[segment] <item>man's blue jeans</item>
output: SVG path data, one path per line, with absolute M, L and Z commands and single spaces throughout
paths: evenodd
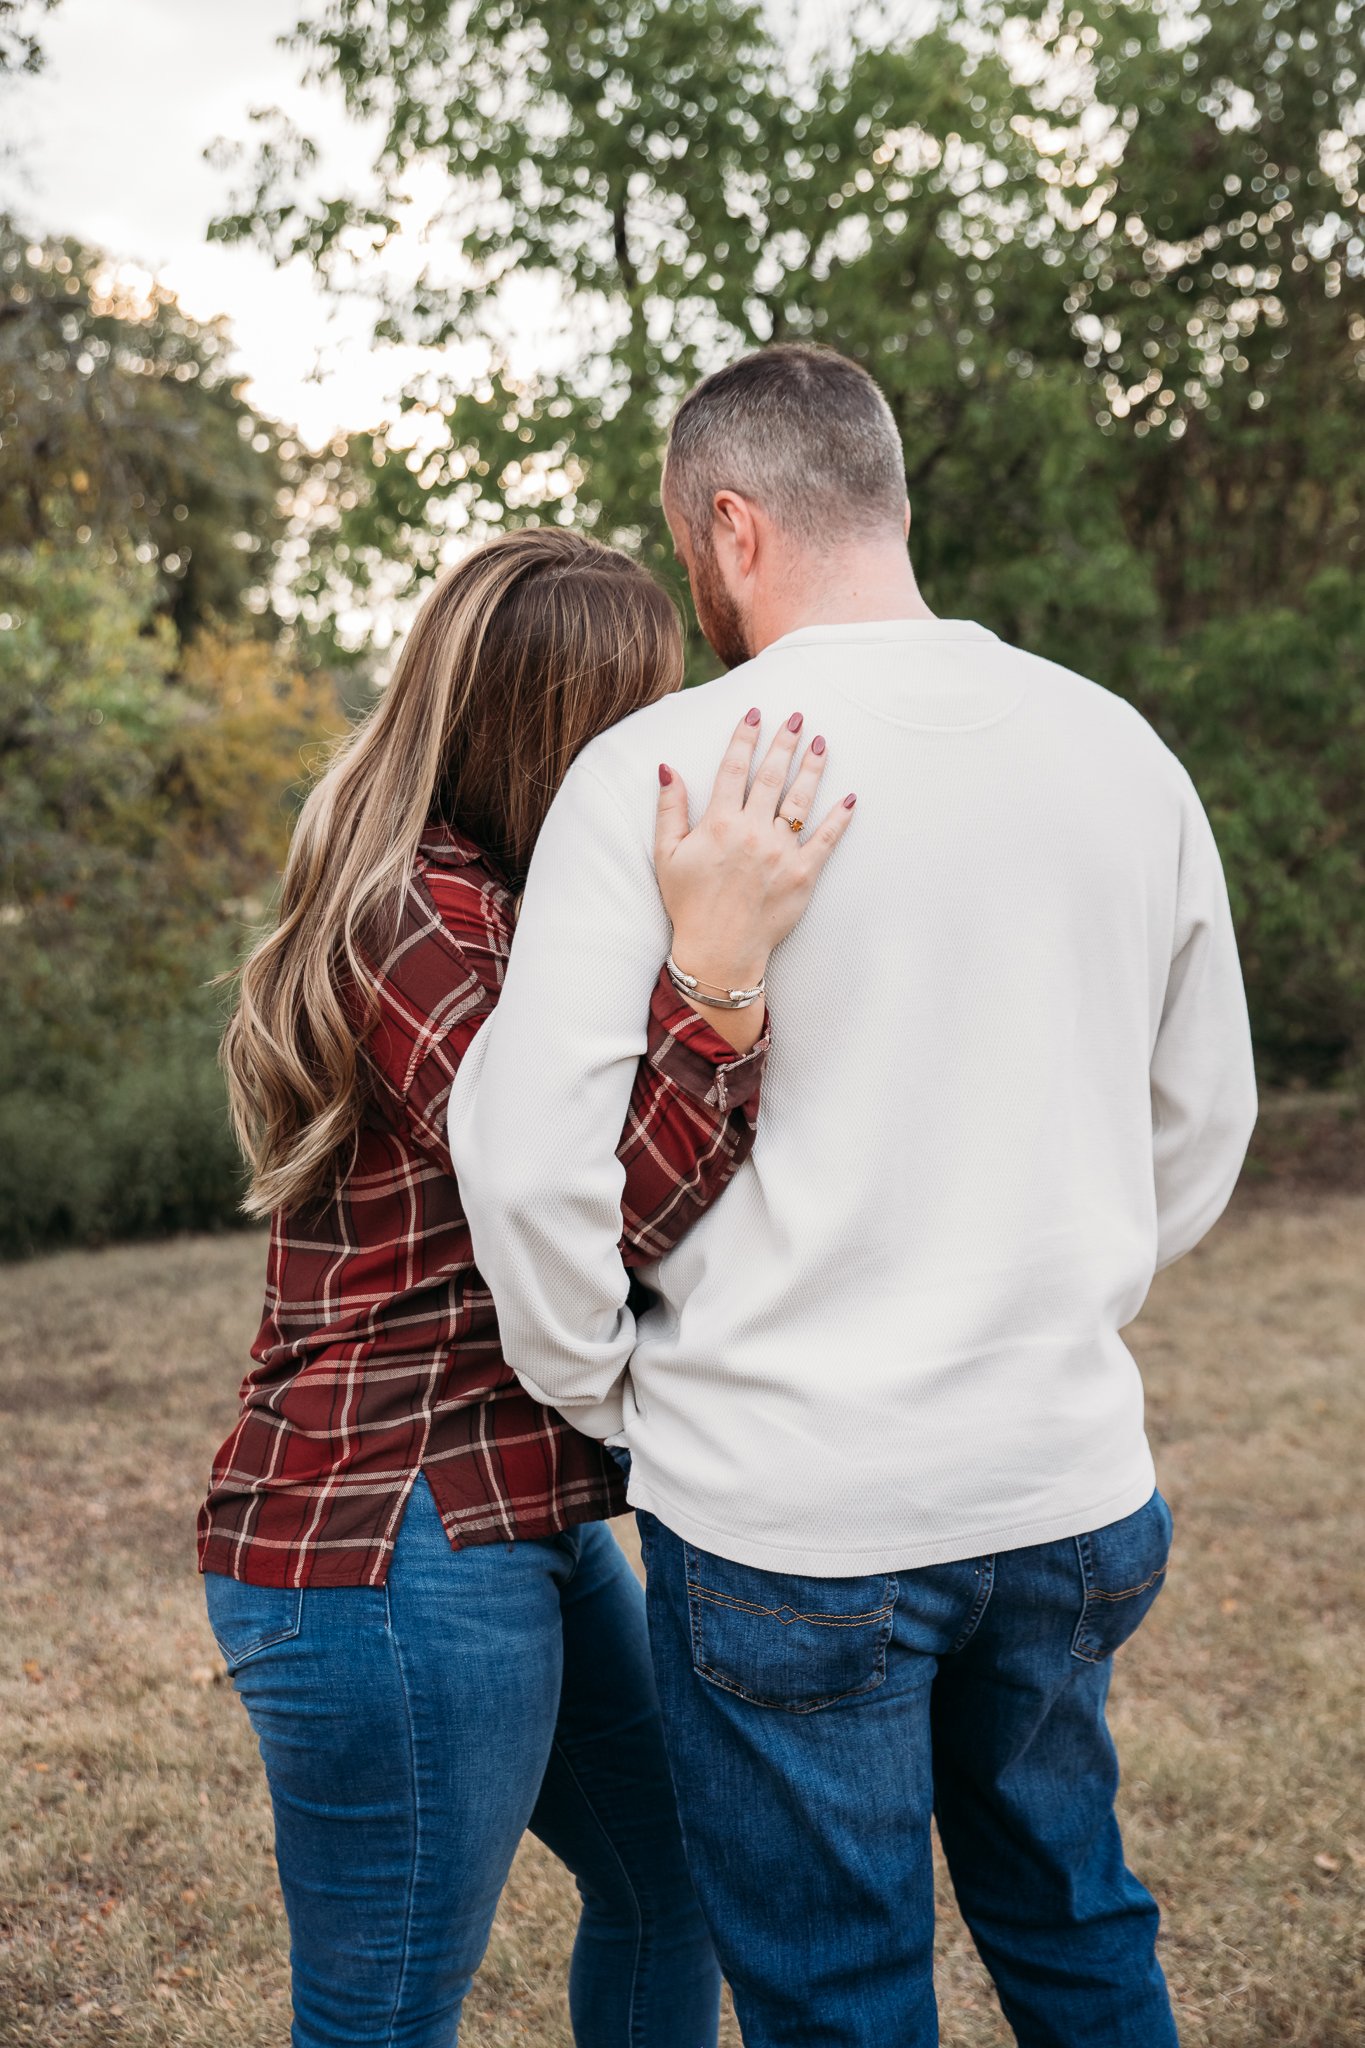
M 578 2048 L 712 2048 L 717 2036 L 720 1974 L 685 1865 L 661 1734 L 640 1589 L 607 1527 L 588 1523 L 551 1540 L 451 1549 L 425 1479 L 410 1499 L 386 1586 L 274 1591 L 211 1575 L 205 1582 L 211 1624 L 260 1742 L 274 1807 L 278 1866 L 290 1923 L 295 2048 L 453 2048 L 461 2002 L 483 1954 L 499 1897 L 522 1832 L 529 1826 L 573 1871 L 584 1903 L 570 1972 L 570 2006 Z
M 692 1547 L 642 1513 L 651 1640 L 689 1861 L 750 2048 L 930 2048 L 939 2040 L 932 1974 L 934 1904 L 930 1821 L 935 1816 L 960 1906 L 1022 2048 L 1172 2048 L 1176 2034 L 1156 1949 L 1157 1906 L 1125 1866 L 1114 1807 L 1119 1770 L 1104 1716 L 1113 1652 L 1133 1632 L 1160 1590 L 1169 1550 L 1170 1512 L 1158 1494 L 1134 1516 L 1079 1538 L 893 1575 L 830 1579 L 779 1575 L 734 1564 Z

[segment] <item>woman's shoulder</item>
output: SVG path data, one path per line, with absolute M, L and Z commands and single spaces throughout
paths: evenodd
M 500 987 L 515 922 L 510 886 L 494 861 L 463 835 L 442 826 L 424 833 L 389 948 L 375 966 L 372 988 L 378 1011 L 368 1046 L 371 1062 L 403 1097 L 421 1059 L 470 1006 L 464 999 L 474 987 L 493 992 Z
M 510 937 L 514 926 L 514 900 L 510 885 L 495 859 L 460 830 L 440 822 L 429 825 L 419 845 L 412 883 L 420 896 L 428 899 L 444 927 L 458 938 Z

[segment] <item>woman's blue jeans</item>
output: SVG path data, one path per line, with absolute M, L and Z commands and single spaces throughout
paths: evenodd
M 719 1973 L 686 1868 L 661 1734 L 640 1589 L 607 1527 L 588 1523 L 553 1539 L 451 1550 L 425 1479 L 419 1479 L 405 1514 L 386 1586 L 276 1591 L 212 1575 L 205 1580 L 210 1622 L 260 1743 L 274 1807 L 277 1857 L 290 1930 L 296 2048 L 449 2048 L 519 1840 L 529 1826 L 573 1872 L 583 1901 L 568 1990 L 578 2048 L 712 2048 L 718 2032 Z

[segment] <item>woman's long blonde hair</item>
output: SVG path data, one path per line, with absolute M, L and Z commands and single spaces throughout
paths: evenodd
M 678 614 L 666 592 L 630 557 L 563 529 L 535 528 L 491 540 L 450 570 L 424 602 L 380 701 L 343 743 L 302 807 L 285 869 L 277 925 L 253 950 L 240 973 L 238 1000 L 221 1045 L 234 1127 L 252 1171 L 244 1208 L 258 1217 L 331 1197 L 349 1168 L 368 1098 L 364 1043 L 377 1017 L 373 974 L 393 938 L 422 832 L 433 817 L 466 833 L 519 885 L 550 803 L 579 749 L 618 719 L 680 687 L 684 656 Z

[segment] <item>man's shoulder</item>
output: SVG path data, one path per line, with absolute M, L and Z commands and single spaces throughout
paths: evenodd
M 685 769 L 714 755 L 717 762 L 732 731 L 755 698 L 753 683 L 745 679 L 755 665 L 751 662 L 715 680 L 680 691 L 628 715 L 589 742 L 578 755 L 567 780 L 586 797 L 603 788 L 626 802 L 628 812 L 647 796 L 651 816 L 657 793 L 656 767 L 663 761 Z
M 1145 716 L 1129 699 L 1085 674 L 1040 655 L 1001 642 L 1013 658 L 1026 667 L 1028 684 L 1036 700 L 1051 706 L 1062 723 L 1082 736 L 1089 735 L 1149 762 L 1155 771 L 1184 778 L 1185 772 L 1178 759 Z
M 757 664 L 751 661 L 714 680 L 684 688 L 629 715 L 590 742 L 578 759 L 591 767 L 656 755 L 666 736 L 729 730 L 743 715 L 753 700 L 752 676 Z

